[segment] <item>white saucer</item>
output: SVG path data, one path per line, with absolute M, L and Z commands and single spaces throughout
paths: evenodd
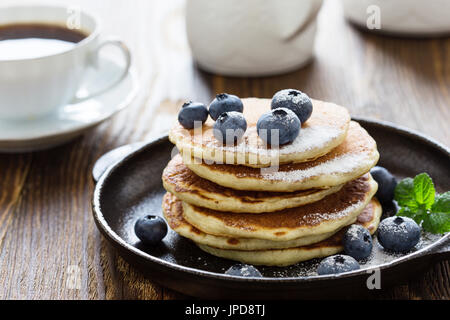
M 137 79 L 132 69 L 123 81 L 109 91 L 81 103 L 66 105 L 56 112 L 46 117 L 35 119 L 13 121 L 9 120 L 0 120 L 0 152 L 10 153 L 35 151 L 53 147 L 69 141 L 98 125 L 129 105 L 136 95 L 138 88 Z M 122 67 L 112 59 L 103 57 L 99 62 L 98 71 L 91 69 L 87 71 L 84 90 L 95 92 L 96 88 L 101 88 L 121 74 Z

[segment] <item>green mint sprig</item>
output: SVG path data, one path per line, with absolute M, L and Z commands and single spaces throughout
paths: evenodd
M 442 234 L 446 232 L 450 232 L 450 191 L 442 194 L 437 194 L 432 180 L 428 174 L 424 173 L 417 175 L 414 179 L 410 178 L 404 179 L 397 184 L 395 191 L 395 198 L 400 208 L 397 215 L 409 217 L 415 220 L 419 225 L 422 224 L 422 228 L 426 231 L 436 234 Z

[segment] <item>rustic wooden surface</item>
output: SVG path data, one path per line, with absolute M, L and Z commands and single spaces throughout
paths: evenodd
M 91 169 L 96 159 L 108 150 L 127 143 L 146 140 L 168 129 L 175 116 L 177 105 L 170 101 L 193 99 L 208 102 L 215 93 L 228 92 L 242 96 L 271 97 L 277 90 L 290 87 L 298 88 L 318 99 L 329 100 L 348 107 L 352 114 L 391 121 L 423 132 L 449 145 L 450 135 L 450 39 L 414 40 L 382 37 L 358 31 L 344 21 L 338 1 L 328 1 L 321 14 L 314 62 L 305 68 L 285 75 L 263 78 L 230 78 L 207 74 L 197 69 L 192 61 L 184 33 L 183 1 L 97 1 L 79 0 L 74 3 L 95 12 L 103 18 L 105 33 L 119 35 L 128 43 L 134 53 L 134 64 L 139 73 L 142 89 L 138 98 L 128 109 L 82 138 L 53 150 L 19 155 L 0 155 L 0 299 L 163 299 L 186 298 L 179 294 L 154 284 L 121 259 L 99 234 L 91 215 L 90 201 L 94 186 L 91 177 Z M 405 285 L 395 287 L 376 294 L 374 298 L 391 299 L 450 299 L 450 265 L 448 261 L 437 264 Z

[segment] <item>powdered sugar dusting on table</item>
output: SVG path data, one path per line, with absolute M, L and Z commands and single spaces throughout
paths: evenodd
M 372 159 L 365 153 L 349 153 L 335 158 L 310 168 L 302 170 L 282 171 L 271 172 L 262 174 L 263 177 L 268 180 L 273 180 L 291 182 L 296 182 L 305 180 L 315 176 L 330 175 L 354 172 L 358 168 L 365 166 L 372 163 Z
M 306 277 L 317 276 L 317 268 L 319 264 L 323 259 L 321 257 L 316 259 L 310 260 L 286 267 L 278 268 L 259 266 L 258 269 L 266 277 L 280 278 L 291 277 Z M 383 248 L 378 242 L 376 236 L 374 236 L 372 254 L 367 259 L 360 261 L 361 269 L 371 269 L 376 268 L 384 264 L 392 262 L 405 256 L 406 254 L 393 253 L 383 249 Z M 421 240 L 412 251 L 413 252 L 427 247 L 440 239 L 441 235 L 435 235 L 423 232 Z M 366 275 L 369 277 L 370 274 Z

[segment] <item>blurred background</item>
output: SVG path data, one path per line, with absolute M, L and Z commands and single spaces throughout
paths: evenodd
M 321 1 L 276 1 L 277 5 L 270 1 L 241 1 L 237 8 L 234 1 L 170 0 L 48 0 L 44 2 L 73 6 L 92 12 L 102 20 L 102 33 L 119 37 L 129 46 L 140 87 L 138 94 L 129 107 L 87 134 L 69 143 L 50 150 L 12 155 L 0 154 L 0 284 L 0 298 L 81 299 L 123 298 L 168 299 L 179 295 L 154 284 L 124 262 L 101 238 L 90 215 L 90 203 L 94 185 L 91 179 L 91 170 L 96 160 L 107 151 L 128 143 L 149 140 L 166 132 L 171 126 L 183 101 L 191 100 L 209 103 L 216 93 L 227 92 L 243 97 L 252 96 L 270 98 L 280 89 L 295 88 L 305 92 L 312 98 L 330 101 L 347 107 L 352 115 L 389 121 L 418 130 L 448 145 L 450 140 L 450 45 L 448 17 L 442 26 L 432 24 L 439 21 L 435 12 L 449 13 L 447 0 L 412 1 L 408 0 L 370 1 L 329 0 Z M 381 297 L 406 299 L 419 298 L 450 297 L 448 281 L 448 263 L 441 263 L 419 278 L 385 292 Z M 80 285 L 71 289 L 64 284 L 74 271 Z M 1 5 L 28 3 L 22 0 L 2 0 Z M 424 8 L 431 9 L 431 21 Z
M 248 96 L 271 97 L 277 90 L 289 87 L 300 89 L 316 99 L 329 100 L 349 108 L 352 114 L 378 118 L 420 129 L 440 140 L 449 141 L 450 136 L 440 129 L 449 117 L 450 55 L 448 33 L 450 27 L 445 25 L 440 29 L 418 32 L 431 23 L 426 17 L 416 16 L 424 10 L 423 1 L 418 8 L 414 8 L 416 2 L 394 1 L 373 1 L 325 0 L 319 13 L 311 58 L 304 68 L 288 67 L 285 73 L 282 67 L 276 76 L 246 78 L 243 71 L 243 78 L 226 77 L 199 69 L 195 63 L 186 32 L 186 0 L 161 1 L 125 0 L 110 1 L 106 0 L 50 0 L 45 2 L 74 6 L 92 12 L 102 19 L 103 34 L 114 35 L 124 40 L 131 49 L 134 67 L 139 77 L 141 90 L 132 107 L 118 116 L 111 126 L 123 127 L 114 142 L 140 141 L 167 130 L 171 122 L 166 120 L 174 110 L 157 110 L 162 101 L 197 100 L 208 103 L 213 95 L 222 91 L 233 93 L 243 97 Z M 229 2 L 228 11 L 221 15 L 216 14 L 225 8 L 218 1 L 207 6 L 205 1 L 194 0 L 187 3 L 191 7 L 189 19 L 191 27 L 190 41 L 195 44 L 194 51 L 199 58 L 219 64 L 234 54 L 247 54 L 245 50 L 231 49 L 228 56 L 218 54 L 233 45 L 252 47 L 262 39 L 284 37 L 282 41 L 265 43 L 257 49 L 263 51 L 274 50 L 266 59 L 282 61 L 292 51 L 300 63 L 307 57 L 309 40 L 284 47 L 281 52 L 267 46 L 280 46 L 305 32 L 305 28 L 296 33 L 305 20 L 310 7 L 320 5 L 322 1 L 285 1 L 285 6 L 275 12 L 279 6 L 268 2 L 267 8 L 258 7 L 256 1 L 250 1 L 237 10 L 233 3 Z M 407 21 L 406 30 L 399 24 L 400 37 L 388 37 L 370 33 L 365 26 L 357 28 L 345 20 L 343 3 L 352 22 L 376 24 L 375 9 L 369 6 L 375 3 L 381 4 L 380 25 L 387 24 L 388 33 L 392 33 L 392 23 Z M 242 40 L 245 28 L 261 28 L 260 39 Z M 445 12 L 442 1 L 433 0 L 426 7 L 434 7 L 432 22 L 436 20 L 436 11 Z M 246 17 L 254 18 L 256 16 L 263 17 L 257 23 L 242 25 Z M 23 0 L 3 0 L 2 4 L 29 3 Z M 255 59 L 251 57 L 235 63 L 238 67 Z M 227 41 L 212 38 L 220 32 L 225 36 Z M 235 11 L 247 11 L 239 17 L 232 19 Z M 217 23 L 228 15 L 229 24 Z M 440 37 L 427 39 L 427 31 Z M 253 64 L 252 68 L 264 65 L 264 56 L 262 62 Z M 122 124 L 135 122 L 133 128 Z M 210 58 L 215 52 L 219 57 L 215 60 Z M 429 112 L 434 109 L 439 110 L 441 114 Z M 236 44 L 229 43 L 234 36 Z

